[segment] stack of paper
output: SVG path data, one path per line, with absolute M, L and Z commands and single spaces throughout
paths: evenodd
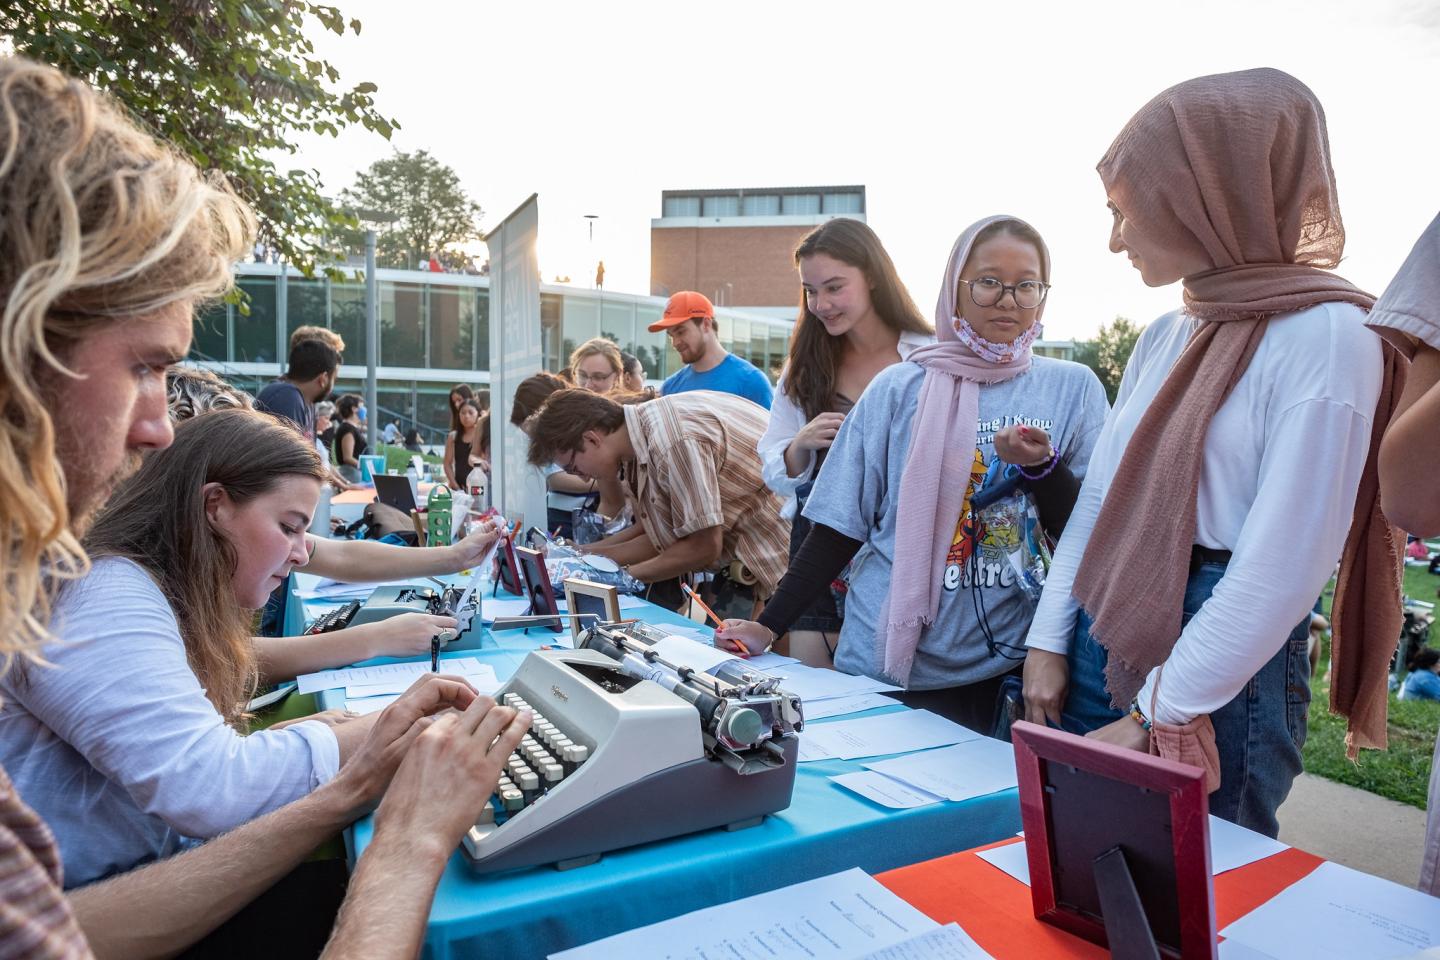
M 337 600 L 368 599 L 376 588 L 385 585 L 379 582 L 359 582 L 353 583 L 322 579 L 313 586 L 302 586 L 297 589 L 297 594 L 301 600 Z

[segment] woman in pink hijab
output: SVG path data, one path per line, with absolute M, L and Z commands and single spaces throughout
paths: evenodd
M 1005 476 L 1034 490 L 1043 527 L 1057 534 L 1068 516 L 1106 410 L 1104 391 L 1095 375 L 1083 365 L 1032 355 L 1049 291 L 1050 253 L 1035 228 L 1017 218 L 996 216 L 972 224 L 953 245 L 935 313 L 937 340 L 877 374 L 843 421 L 803 511 L 813 527 L 758 622 L 728 620 L 716 637 L 757 651 L 768 647 L 853 558 L 834 667 L 902 685 L 907 705 L 925 707 L 988 735 L 994 728 L 998 693 L 1006 676 L 1018 672 L 1033 602 L 1011 560 L 1030 532 L 1024 492 L 997 495 Z
M 1333 708 L 1351 716 L 1351 747 L 1384 745 L 1385 666 L 1398 634 L 1398 553 L 1378 505 L 1373 448 L 1394 404 L 1396 363 L 1364 323 L 1373 298 L 1334 274 L 1345 244 L 1322 107 L 1305 85 L 1278 70 L 1260 69 L 1193 79 L 1159 94 L 1126 125 L 1098 166 L 1114 217 L 1110 249 L 1126 255 L 1149 287 L 1184 282 L 1184 306 L 1149 325 L 1136 345 L 1028 634 L 1025 691 L 1027 718 L 1202 765 L 1210 776 L 1210 812 L 1274 837 L 1275 813 L 1299 771 L 1309 698 L 1307 640 L 1310 610 L 1345 547 L 1335 607 Z

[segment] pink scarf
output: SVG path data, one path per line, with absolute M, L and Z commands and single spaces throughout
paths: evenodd
M 1028 344 L 1008 363 L 1000 364 L 985 360 L 960 341 L 956 329 L 958 280 L 979 232 L 992 224 L 1019 218 L 994 215 L 971 224 L 953 245 L 936 308 L 937 342 L 914 350 L 907 359 L 926 370 L 912 422 L 909 447 L 899 489 L 895 551 L 890 588 L 880 617 L 885 626 L 885 673 L 902 685 L 908 682 L 922 629 L 932 624 L 938 611 L 945 559 L 964 501 L 976 448 L 980 385 L 1006 381 L 1029 370 L 1032 355 Z M 1049 277 L 1049 250 L 1041 250 L 1043 276 Z

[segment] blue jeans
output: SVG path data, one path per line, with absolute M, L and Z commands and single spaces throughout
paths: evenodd
M 1229 703 L 1212 713 L 1221 765 L 1221 787 L 1209 796 L 1209 809 L 1214 815 L 1274 838 L 1279 831 L 1275 814 L 1302 768 L 1301 749 L 1306 739 L 1309 698 L 1308 615 L 1289 635 L 1284 645 Z M 1126 715 L 1112 707 L 1103 683 L 1107 652 L 1090 635 L 1091 618 L 1081 610 L 1069 652 L 1069 686 L 1061 724 L 1068 732 L 1084 734 Z M 1226 569 L 1222 563 L 1199 563 L 1193 567 L 1186 586 L 1182 623 L 1188 623 L 1210 596 Z

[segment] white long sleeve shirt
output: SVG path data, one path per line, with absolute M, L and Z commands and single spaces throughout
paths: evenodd
M 66 887 L 77 886 L 176 852 L 187 838 L 211 838 L 299 798 L 335 776 L 339 763 L 338 743 L 328 726 L 315 720 L 242 736 L 222 720 L 189 666 L 177 622 L 160 589 L 143 569 L 126 559 L 97 559 L 89 576 L 63 590 L 52 624 L 57 641 L 42 650 L 49 667 L 32 663 L 9 670 L 0 686 L 0 761 L 25 801 L 46 820 L 61 850 Z
M 781 372 L 771 404 L 769 424 L 758 449 L 762 462 L 762 476 L 766 485 L 784 500 L 781 515 L 782 519 L 793 520 L 796 514 L 796 489 L 814 478 L 816 458 L 816 451 L 810 451 L 806 465 L 798 475 L 790 477 L 785 460 L 785 453 L 796 435 L 809 421 L 802 408 L 788 392 L 786 386 L 787 367 Z M 917 348 L 935 342 L 932 334 L 901 332 L 896 348 L 902 362 Z M 851 398 L 858 403 L 859 397 Z
M 1357 487 L 1366 460 L 1374 411 L 1384 377 L 1380 337 L 1364 327 L 1365 313 L 1351 304 L 1329 303 L 1272 318 L 1249 366 L 1210 423 L 1202 456 L 1195 543 L 1234 554 L 1209 600 L 1184 627 L 1164 667 L 1153 719 L 1178 724 L 1218 709 L 1234 697 L 1279 647 L 1310 609 L 1331 574 L 1349 529 Z M 1142 333 L 1124 374 L 1117 399 L 1094 450 L 1079 498 L 1062 538 L 1027 639 L 1028 647 L 1066 654 L 1080 609 L 1070 590 L 1113 476 L 1135 429 L 1188 340 L 1196 322 L 1177 311 L 1161 317 Z M 1160 671 L 1151 672 L 1136 699 L 1148 711 Z

